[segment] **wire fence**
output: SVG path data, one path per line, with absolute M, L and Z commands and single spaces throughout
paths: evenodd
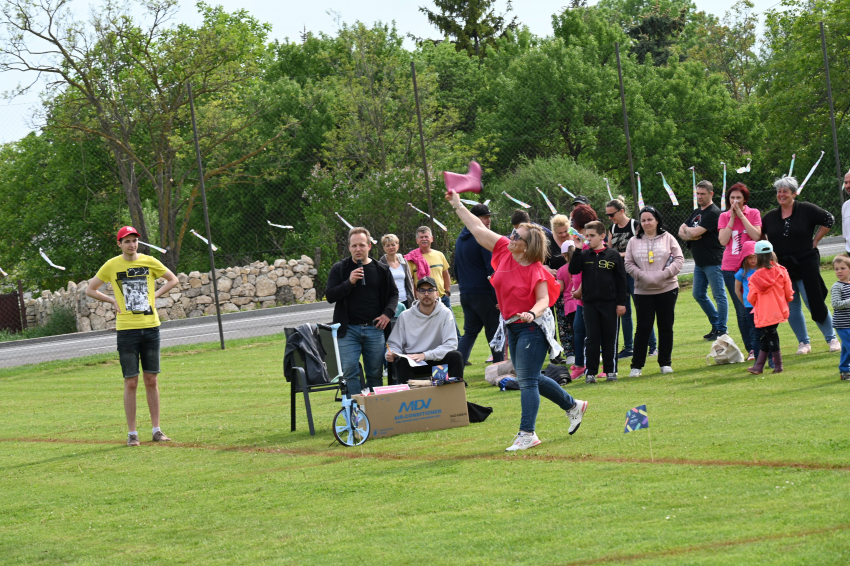
M 462 79 L 440 68 L 438 60 L 415 60 L 424 125 L 429 185 L 424 174 L 409 61 L 398 61 L 376 73 L 365 68 L 347 72 L 277 78 L 300 88 L 299 104 L 268 103 L 237 136 L 219 136 L 214 100 L 198 98 L 198 120 L 206 175 L 208 209 L 217 271 L 309 256 L 313 262 L 315 298 L 321 300 L 330 266 L 347 256 L 347 224 L 367 227 L 378 244 L 371 250 L 375 260 L 382 255 L 381 235 L 396 234 L 402 254 L 416 247 L 415 232 L 420 225 L 430 225 L 429 198 L 436 223 L 434 247 L 451 259 L 461 224 L 443 199 L 442 170 L 463 172 L 472 158 L 484 166 L 484 192 L 463 197 L 490 205 L 493 230 L 508 234 L 512 211 L 526 209 L 533 221 L 546 225 L 554 212 L 570 214 L 574 194 L 586 196 L 602 220 L 609 196 L 623 195 L 631 212 L 636 210 L 616 62 L 609 57 L 588 82 L 579 85 L 568 62 L 504 71 L 470 100 L 458 101 Z M 52 127 L 3 146 L 7 158 L 0 175 L 20 198 L 19 245 L 0 252 L 13 289 L 20 278 L 33 296 L 88 279 L 118 250 L 113 239 L 117 228 L 143 217 L 147 242 L 169 251 L 145 250 L 178 273 L 210 272 L 208 249 L 198 235 L 206 235 L 190 131 L 182 131 L 172 170 L 159 172 L 159 187 L 138 170 L 137 212 L 130 212 L 127 184 L 122 182 L 122 159 L 105 139 Z M 715 202 L 719 205 L 724 184 L 745 183 L 751 191 L 750 206 L 764 213 L 776 207 L 773 180 L 788 173 L 795 152 L 794 175 L 802 180 L 825 151 L 800 197 L 839 215 L 843 198 L 828 120 L 811 127 L 811 142 L 801 151 L 789 147 L 787 155 L 768 152 L 745 111 L 735 111 L 732 99 L 713 107 L 671 88 L 653 102 L 648 89 L 666 89 L 663 84 L 641 86 L 639 66 L 628 60 L 625 100 L 635 172 L 639 172 L 642 201 L 659 209 L 672 233 L 691 213 L 693 181 L 708 180 L 715 185 Z M 850 124 L 839 125 L 839 154 L 850 155 Z M 27 106 L 2 106 L 8 122 L 27 119 Z M 352 96 L 334 101 L 321 99 L 325 82 Z M 40 248 L 67 271 L 59 274 L 40 257 Z M 674 206 L 663 185 L 662 172 L 679 203 Z M 834 76 L 848 72 L 834 63 Z M 250 301 L 236 310 L 258 306 Z M 366 83 L 378 86 L 370 95 Z M 736 172 L 751 161 L 749 171 Z

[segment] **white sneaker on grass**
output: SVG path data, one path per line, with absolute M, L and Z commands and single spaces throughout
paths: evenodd
M 520 431 L 515 437 L 513 444 L 506 449 L 506 451 L 511 451 L 524 450 L 539 445 L 541 442 L 534 432 L 530 432 Z
M 807 343 L 801 342 L 800 341 L 796 354 L 807 354 L 811 353 L 811 345 Z
M 673 373 L 673 368 L 670 366 L 661 366 L 660 370 L 662 375 L 663 374 L 669 374 Z
M 566 365 L 571 366 L 575 364 L 575 356 L 568 356 L 565 363 Z
M 565 412 L 570 422 L 570 426 L 568 432 L 571 435 L 577 431 L 581 423 L 584 414 L 589 404 L 587 401 L 575 400 L 576 404 L 572 409 Z
M 832 339 L 828 344 L 829 344 L 829 352 L 840 352 L 841 350 L 841 346 L 840 342 L 836 339 Z
M 643 371 L 639 368 L 632 368 L 629 375 L 630 378 L 639 377 L 641 376 L 642 372 Z

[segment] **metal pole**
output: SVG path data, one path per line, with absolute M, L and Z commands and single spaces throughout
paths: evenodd
M 434 220 L 434 213 L 431 195 L 430 185 L 425 147 L 424 137 L 418 92 L 418 89 L 415 67 L 415 62 L 411 61 L 412 78 L 413 82 L 418 123 L 420 141 L 423 165 L 430 218 L 430 224 L 432 235 L 437 235 Z
M 820 21 L 820 30 L 826 76 L 827 88 L 832 134 L 833 140 L 835 161 L 839 183 L 842 184 L 841 197 L 841 202 L 843 206 L 845 194 L 842 181 L 843 177 L 840 160 L 835 119 L 830 77 L 829 68 L 825 38 L 824 24 Z
M 27 330 L 28 326 L 27 321 L 27 316 L 22 283 L 19 278 L 17 281 L 18 296 L 20 305 L 21 312 L 21 322 L 22 330 Z
M 627 114 L 625 98 L 621 64 L 620 58 L 619 43 L 615 43 L 617 64 L 621 101 L 623 113 L 624 129 L 626 140 L 632 191 L 635 205 L 637 207 L 638 200 L 632 152 Z
M 220 338 L 221 350 L 225 349 L 221 316 L 217 286 L 217 282 L 212 243 L 209 219 L 201 154 L 199 147 L 198 133 L 191 84 L 187 82 L 187 87 L 192 123 L 199 175 L 205 224 L 210 264 L 211 269 L 210 274 L 213 288 L 215 305 Z

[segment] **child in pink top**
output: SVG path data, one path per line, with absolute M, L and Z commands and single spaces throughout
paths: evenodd
M 562 338 L 562 344 L 565 349 L 564 356 L 567 358 L 575 356 L 574 335 L 574 329 L 573 328 L 576 310 L 580 301 L 572 297 L 573 293 L 580 284 L 581 275 L 575 276 L 571 275 L 568 270 L 570 260 L 575 247 L 574 242 L 569 238 L 561 247 L 562 255 L 568 262 L 557 270 L 556 279 L 561 285 L 564 300 L 565 326 L 559 330 L 565 335 Z

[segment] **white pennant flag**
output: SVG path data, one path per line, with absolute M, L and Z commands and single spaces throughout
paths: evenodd
M 191 233 L 197 237 L 205 243 L 209 245 L 211 245 L 213 251 L 218 251 L 218 249 L 214 244 L 210 244 L 210 243 L 206 238 L 202 236 L 193 229 L 190 229 L 190 233 Z
M 50 266 L 64 271 L 66 268 L 55 264 L 50 260 L 48 256 L 44 253 L 42 248 L 39 248 L 39 252 L 40 254 Z

